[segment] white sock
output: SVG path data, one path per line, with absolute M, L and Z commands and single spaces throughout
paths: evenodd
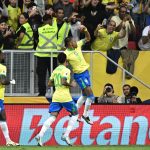
M 76 105 L 78 110 L 80 108 L 85 101 L 87 97 L 85 96 L 80 96 L 79 99 L 78 98 Z
M 92 99 L 88 97 L 85 103 L 84 111 L 83 116 L 86 117 L 89 115 L 88 112 L 90 108 L 92 101 Z
M 11 141 L 10 138 L 7 124 L 5 121 L 0 121 L 0 126 L 4 135 L 5 139 L 6 139 L 6 143 L 10 141 Z
M 66 131 L 64 135 L 66 137 L 68 137 L 72 129 L 78 118 L 78 115 L 74 115 L 76 116 L 72 116 L 69 121 L 68 124 Z
M 54 116 L 50 116 L 44 123 L 40 132 L 38 135 L 39 137 L 43 137 L 44 135 L 44 134 L 50 126 L 56 119 L 56 117 Z

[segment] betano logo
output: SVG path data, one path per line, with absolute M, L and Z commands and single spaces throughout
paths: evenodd
M 143 116 L 139 116 L 141 115 L 135 117 L 131 116 L 126 116 L 122 119 L 114 115 L 110 116 L 103 116 L 105 117 L 97 116 L 95 115 L 94 110 L 90 110 L 90 115 L 91 119 L 95 122 L 93 126 L 91 126 L 84 122 L 80 124 L 77 122 L 74 127 L 73 131 L 71 132 L 75 133 L 71 135 L 71 142 L 76 144 L 89 145 L 129 145 L 132 139 L 133 141 L 134 139 L 134 143 L 138 145 L 145 145 L 146 141 L 146 138 L 150 139 L 149 121 L 147 117 Z M 19 143 L 22 145 L 36 145 L 35 137 L 36 135 L 40 130 L 44 122 L 49 116 L 48 110 L 44 108 L 24 108 L 24 113 L 21 131 L 20 139 Z M 69 118 L 70 117 L 64 115 L 59 118 L 53 126 L 49 128 L 47 132 L 45 134 L 42 140 L 43 143 L 54 145 L 58 144 L 59 145 L 65 145 L 65 143 L 61 140 L 61 136 L 64 132 L 66 128 L 66 124 Z M 132 131 L 135 124 L 137 125 L 135 126 L 136 134 Z M 79 131 L 79 133 L 78 134 L 75 132 Z

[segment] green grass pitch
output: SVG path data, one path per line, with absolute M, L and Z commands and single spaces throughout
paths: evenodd
M 71 146 L 73 147 L 65 146 L 45 146 L 41 147 L 35 146 L 24 146 L 12 147 L 8 147 L 0 146 L 0 150 L 150 150 L 150 146 Z

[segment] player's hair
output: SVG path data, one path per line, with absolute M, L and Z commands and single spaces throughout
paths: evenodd
M 60 54 L 59 52 L 57 59 L 60 64 L 63 64 L 65 62 L 67 57 L 65 53 L 61 52 Z
M 68 43 L 72 40 L 72 37 L 70 36 L 66 38 L 65 39 L 65 47 L 68 47 Z

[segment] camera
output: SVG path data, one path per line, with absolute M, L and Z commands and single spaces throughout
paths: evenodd
M 108 87 L 106 88 L 106 92 L 111 92 L 112 90 L 112 88 Z

